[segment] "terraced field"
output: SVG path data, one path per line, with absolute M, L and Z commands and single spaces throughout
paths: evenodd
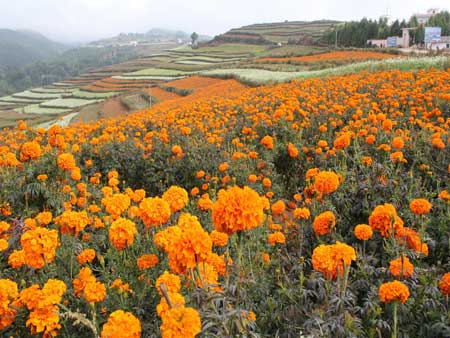
M 292 42 L 306 44 L 320 43 L 324 35 L 328 32 L 333 29 L 334 25 L 338 24 L 338 21 L 328 20 L 321 20 L 308 22 L 300 21 L 260 24 L 255 24 L 239 28 L 233 29 L 217 37 L 216 40 L 222 42 L 237 42 L 266 44 L 273 43 L 285 43 Z

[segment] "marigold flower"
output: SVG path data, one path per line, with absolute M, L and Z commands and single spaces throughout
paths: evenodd
M 384 283 L 380 286 L 379 291 L 379 297 L 383 303 L 389 303 L 393 301 L 397 301 L 403 304 L 406 302 L 410 295 L 408 287 L 403 283 L 399 281 L 395 280 L 396 281 Z
M 119 218 L 113 222 L 110 227 L 109 232 L 109 240 L 114 246 L 117 250 L 122 250 L 128 247 L 133 245 L 134 239 L 135 234 L 136 235 L 137 231 L 135 223 L 130 220 L 123 218 Z
M 96 253 L 94 249 L 84 249 L 77 257 L 77 262 L 78 260 L 79 264 L 84 265 L 84 264 L 92 262 L 96 256 Z
M 246 186 L 242 188 L 235 186 L 229 188 L 226 190 L 219 190 L 218 197 L 212 208 L 212 219 L 215 229 L 220 232 L 224 232 L 230 235 L 231 234 L 238 231 L 250 230 L 260 225 L 265 220 L 264 209 L 264 202 L 257 192 Z
M 343 149 L 349 146 L 351 141 L 351 135 L 348 133 L 344 133 L 336 138 L 333 143 L 334 148 L 337 149 Z
M 225 233 L 214 230 L 210 233 L 210 237 L 214 245 L 221 247 L 225 246 L 228 244 L 229 236 Z
M 439 287 L 443 295 L 449 296 L 450 294 L 450 272 L 446 272 L 442 277 L 439 283 Z
M 87 215 L 86 211 L 78 212 L 74 211 L 66 210 L 59 216 L 54 219 L 55 224 L 59 225 L 61 233 L 66 234 L 72 234 L 76 236 L 78 235 L 80 231 L 84 230 L 85 228 L 90 222 L 89 216 Z
M 19 296 L 17 284 L 15 282 L 8 279 L 0 279 L 0 331 L 11 325 L 14 321 L 16 316 L 17 311 L 9 306 L 13 303 Z
M 49 224 L 52 220 L 53 219 L 52 214 L 51 212 L 42 212 L 38 214 L 37 214 L 35 218 L 35 219 L 38 223 L 41 226 L 45 226 Z
M 195 338 L 201 330 L 201 322 L 200 317 L 198 313 L 195 309 L 188 307 L 177 307 L 171 309 L 164 313 L 162 320 L 162 324 L 160 328 L 162 336 L 162 338 L 177 338 L 181 337 L 188 338 Z
M 383 237 L 388 238 L 391 234 L 393 230 L 397 231 L 403 227 L 403 222 L 399 216 L 398 216 L 394 206 L 391 204 L 385 203 L 384 205 L 380 205 L 376 206 L 369 217 L 369 224 L 373 230 L 379 231 Z
M 167 295 L 171 304 L 170 308 L 165 297 L 162 297 L 160 302 L 157 306 L 157 313 L 159 317 L 163 317 L 171 308 L 185 307 L 185 300 L 183 296 L 178 293 L 176 293 L 168 292 Z
M 268 237 L 268 243 L 272 245 L 275 245 L 276 243 L 283 244 L 285 243 L 285 237 L 283 233 L 279 232 L 274 232 L 276 233 L 269 234 Z
M 70 171 L 75 168 L 76 164 L 74 156 L 70 153 L 63 153 L 57 157 L 57 161 L 58 167 L 66 171 Z
M 398 278 L 403 277 L 407 278 L 411 277 L 414 271 L 414 265 L 410 263 L 409 258 L 405 256 L 402 256 L 398 258 L 390 261 L 390 265 L 389 269 L 391 273 L 393 276 Z
M 222 163 L 218 166 L 218 170 L 221 172 L 222 172 L 226 171 L 229 167 L 229 166 L 228 162 L 224 162 Z
M 294 208 L 293 214 L 294 218 L 299 219 L 305 219 L 305 220 L 310 218 L 310 210 L 307 208 L 296 208 L 295 210 Z
M 355 237 L 360 240 L 366 241 L 370 239 L 371 238 L 373 234 L 373 230 L 372 229 L 369 225 L 365 224 L 360 224 L 356 226 L 354 230 Z
M 313 226 L 314 231 L 317 236 L 321 236 L 330 233 L 332 227 L 335 227 L 336 221 L 335 215 L 330 211 L 326 211 L 322 213 L 315 217 L 314 221 Z
M 113 219 L 117 219 L 128 209 L 131 204 L 131 200 L 129 196 L 125 194 L 117 193 L 102 198 L 101 202 L 107 212 L 111 215 Z
M 337 190 L 339 185 L 339 178 L 337 174 L 331 171 L 320 171 L 314 178 L 314 189 L 320 193 L 327 194 L 329 194 Z
M 57 231 L 38 227 L 38 228 L 26 231 L 21 237 L 21 244 L 24 255 L 24 263 L 36 269 L 42 268 L 47 264 L 52 263 L 56 255 L 56 250 L 60 244 Z
M 22 146 L 20 156 L 20 160 L 23 162 L 30 160 L 34 160 L 40 157 L 42 153 L 41 147 L 40 147 L 39 143 L 35 142 L 36 141 L 32 141 L 30 142 L 25 142 Z
M 137 259 L 137 265 L 140 270 L 149 269 L 153 267 L 158 264 L 158 260 L 159 261 L 157 256 L 153 254 L 145 254 L 147 255 L 143 255 Z
M 101 334 L 101 338 L 141 338 L 141 322 L 132 313 L 121 310 L 112 312 L 107 321 L 103 326 Z
M 404 146 L 404 141 L 402 137 L 394 137 L 391 143 L 392 147 L 396 149 L 402 149 Z
M 272 150 L 274 146 L 273 142 L 273 138 L 270 136 L 267 135 L 263 137 L 260 142 L 266 149 L 271 150 Z
M 163 199 L 158 197 L 156 197 L 143 199 L 139 205 L 140 213 L 140 217 L 144 224 L 146 228 L 150 228 L 152 226 L 160 226 L 166 223 L 169 219 L 171 215 L 171 212 L 169 203 Z
M 186 190 L 180 187 L 176 186 L 171 186 L 167 191 L 166 190 L 162 196 L 162 197 L 169 205 L 172 213 L 179 211 L 184 208 L 187 204 L 189 200 L 188 194 Z
M 104 284 L 100 282 L 96 281 L 91 283 L 87 283 L 84 289 L 84 297 L 88 303 L 92 303 L 101 302 L 105 299 L 106 295 L 106 288 Z
M 155 286 L 158 292 L 161 297 L 163 296 L 163 292 L 161 290 L 161 284 L 163 284 L 167 292 L 176 293 L 180 292 L 181 286 L 181 282 L 180 278 L 176 275 L 172 274 L 167 271 L 166 271 L 161 275 L 159 276 L 155 282 Z
M 312 262 L 314 270 L 318 271 L 324 274 L 327 279 L 333 279 L 340 275 L 344 273 L 345 267 L 350 265 L 352 261 L 356 260 L 356 253 L 354 249 L 350 246 L 344 243 L 337 241 L 336 244 L 328 245 L 322 244 L 317 247 L 313 250 L 312 258 Z
M 290 143 L 288 143 L 287 148 L 288 154 L 291 158 L 295 158 L 298 157 L 299 152 L 297 148 L 296 148 L 294 144 Z
M 429 213 L 432 207 L 431 203 L 425 199 L 415 199 L 411 201 L 409 206 L 412 213 L 414 213 L 416 215 L 420 215 L 424 214 Z
M 273 215 L 280 215 L 286 210 L 286 206 L 284 202 L 282 200 L 278 200 L 278 201 L 273 204 L 272 203 L 271 210 Z

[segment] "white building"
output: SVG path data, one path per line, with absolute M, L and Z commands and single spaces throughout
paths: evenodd
M 431 42 L 427 44 L 427 49 L 436 50 L 445 50 L 445 49 L 449 50 L 450 48 L 450 36 L 441 36 L 440 40 L 439 41 Z

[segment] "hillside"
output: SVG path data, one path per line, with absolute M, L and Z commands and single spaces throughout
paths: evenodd
M 18 31 L 7 29 L 0 29 L 0 69 L 8 67 L 21 67 L 30 63 L 45 60 L 57 56 L 67 48 L 62 44 L 53 41 L 38 33 L 30 31 Z
M 299 44 L 317 44 L 321 42 L 326 34 L 332 30 L 333 26 L 339 23 L 340 21 L 326 20 L 308 22 L 302 21 L 288 21 L 276 23 L 268 23 L 254 24 L 238 28 L 234 28 L 227 32 L 216 37 L 213 42 L 255 43 L 260 44 L 286 43 Z

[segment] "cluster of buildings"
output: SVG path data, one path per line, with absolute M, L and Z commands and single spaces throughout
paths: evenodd
M 427 27 L 426 25 L 433 16 L 439 13 L 439 9 L 433 8 L 427 11 L 426 13 L 413 15 L 417 18 L 418 25 L 424 27 L 425 31 L 425 49 L 432 50 L 450 50 L 450 36 L 441 36 L 441 27 Z M 367 44 L 373 46 L 381 48 L 393 47 L 394 48 L 410 48 L 410 31 L 417 29 L 419 27 L 411 27 L 409 28 L 402 28 L 402 37 L 395 36 L 387 37 L 387 39 L 371 39 L 367 40 Z

